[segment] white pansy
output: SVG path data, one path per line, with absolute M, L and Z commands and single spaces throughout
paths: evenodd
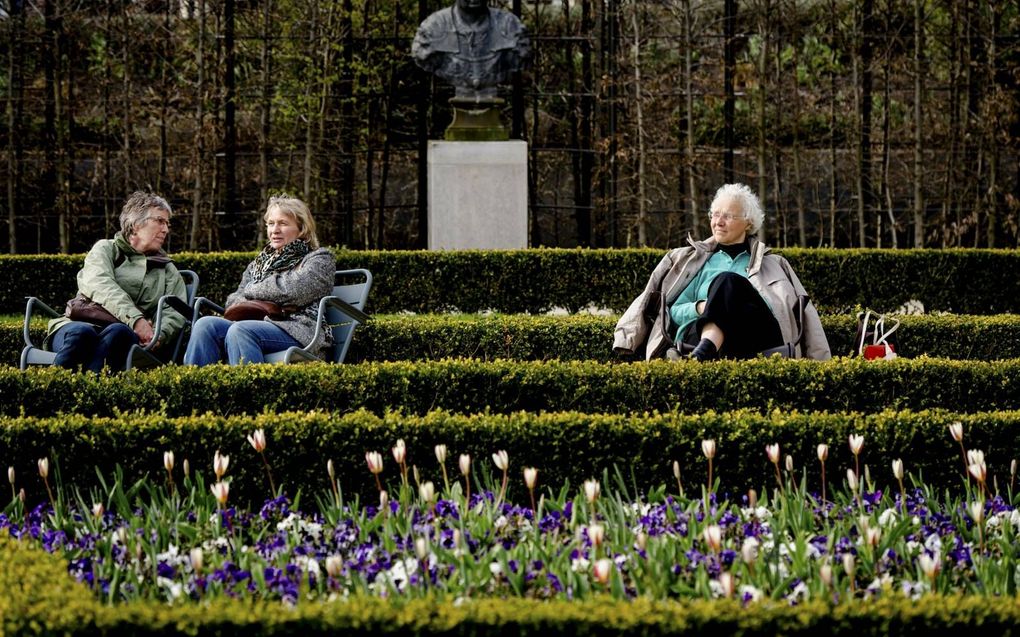
M 769 567 L 770 571 L 773 575 L 781 578 L 785 578 L 789 576 L 789 570 L 787 564 L 785 560 L 778 563 L 769 563 Z
M 168 601 L 173 602 L 180 598 L 183 593 L 183 585 L 179 583 L 164 577 L 157 577 L 156 583 L 158 587 L 165 589 Z
M 491 562 L 489 565 L 489 569 L 491 574 L 496 577 L 500 576 L 503 571 L 501 564 L 498 562 Z
M 741 599 L 748 599 L 755 602 L 760 600 L 765 596 L 762 590 L 750 585 L 742 585 L 739 589 L 739 595 Z
M 720 598 L 724 596 L 724 592 L 721 583 L 716 579 L 710 579 L 709 582 L 710 593 L 713 598 Z
M 898 515 L 897 511 L 891 508 L 886 508 L 879 516 L 878 520 L 879 526 L 886 527 L 895 525 L 898 519 Z
M 925 537 L 924 545 L 927 550 L 935 554 L 941 554 L 942 550 L 942 541 L 937 533 L 932 533 L 926 539 Z
M 409 574 L 417 572 L 419 568 L 419 564 L 417 560 L 413 558 L 406 558 L 402 560 L 396 560 L 391 568 L 387 571 L 380 573 L 374 582 L 368 586 L 374 592 L 378 594 L 384 594 L 388 592 L 388 586 L 391 586 L 399 592 L 403 592 L 407 587 L 409 578 Z
M 578 573 L 587 573 L 590 569 L 590 562 L 587 558 L 580 557 L 579 558 L 573 559 L 571 563 L 571 568 L 573 572 Z
M 808 588 L 805 582 L 801 581 L 792 589 L 790 593 L 785 596 L 786 599 L 792 602 L 797 602 L 806 600 L 808 598 L 809 594 Z

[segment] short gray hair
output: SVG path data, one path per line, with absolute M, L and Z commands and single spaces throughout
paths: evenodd
M 132 236 L 137 228 L 147 219 L 152 208 L 156 208 L 167 212 L 168 217 L 172 217 L 173 213 L 171 206 L 164 198 L 153 193 L 142 191 L 136 191 L 129 196 L 122 209 L 119 219 L 121 230 L 125 238 Z
M 748 235 L 755 235 L 760 229 L 764 220 L 764 213 L 759 199 L 749 186 L 739 183 L 722 185 L 716 192 L 710 208 L 710 212 L 715 211 L 718 202 L 722 199 L 734 198 L 740 201 L 742 214 L 746 220 L 750 222 L 748 230 Z

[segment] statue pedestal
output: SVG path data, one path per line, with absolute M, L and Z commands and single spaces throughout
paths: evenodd
M 500 108 L 505 102 L 500 98 L 477 99 L 455 97 L 449 100 L 453 110 L 453 120 L 445 132 L 444 138 L 448 141 L 504 141 L 509 140 L 509 134 L 501 121 Z
M 430 141 L 428 148 L 428 248 L 433 250 L 450 249 L 522 249 L 528 247 L 527 142 L 518 140 L 495 142 Z

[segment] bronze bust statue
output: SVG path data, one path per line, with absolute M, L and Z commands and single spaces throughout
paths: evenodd
M 417 65 L 456 87 L 457 98 L 485 102 L 495 98 L 495 86 L 508 81 L 513 73 L 526 67 L 530 57 L 530 40 L 525 26 L 515 15 L 505 10 L 488 7 L 486 0 L 456 0 L 454 5 L 435 12 L 422 22 L 412 43 L 411 53 Z

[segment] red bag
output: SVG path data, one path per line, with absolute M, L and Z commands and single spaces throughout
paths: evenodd
M 893 326 L 886 329 L 886 316 L 876 313 L 869 311 L 858 313 L 858 328 L 856 340 L 858 354 L 867 360 L 885 359 L 890 360 L 897 357 L 895 333 L 901 322 L 894 318 L 889 319 Z

